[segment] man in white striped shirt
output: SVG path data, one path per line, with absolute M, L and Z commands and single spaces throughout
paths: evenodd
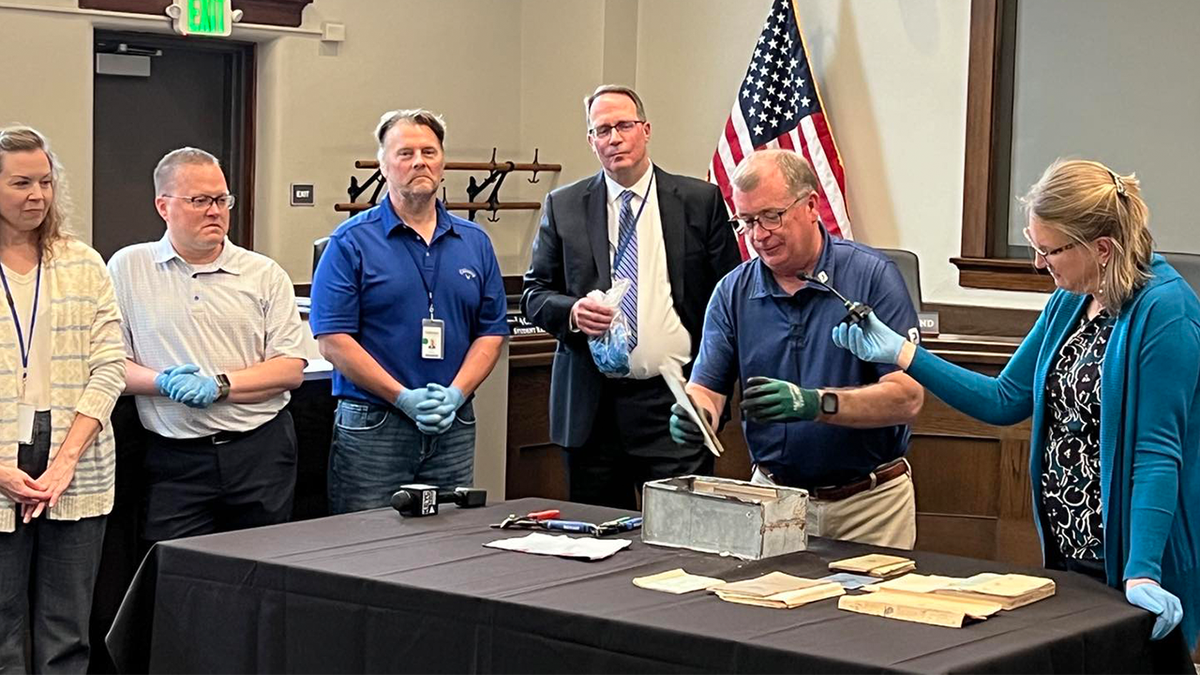
M 148 487 L 144 500 L 143 539 L 148 542 L 283 522 L 290 517 L 295 481 L 297 443 L 292 420 L 285 410 L 290 390 L 300 385 L 304 365 L 303 332 L 290 279 L 275 261 L 232 244 L 226 237 L 234 201 L 216 157 L 202 150 L 185 148 L 166 154 L 155 170 L 156 208 L 166 224 L 166 233 L 160 241 L 133 245 L 116 252 L 109 264 L 122 314 L 127 359 L 127 393 L 136 395 L 140 420 L 150 433 L 145 462 Z

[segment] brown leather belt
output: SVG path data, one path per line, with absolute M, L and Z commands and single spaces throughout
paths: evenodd
M 839 501 L 869 490 L 909 473 L 909 466 L 905 459 L 900 458 L 875 470 L 862 479 L 837 487 L 816 488 L 810 492 L 811 498 L 827 501 Z

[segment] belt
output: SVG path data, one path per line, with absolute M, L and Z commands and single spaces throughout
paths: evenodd
M 255 433 L 271 422 L 267 423 L 257 428 L 246 431 L 222 431 L 209 436 L 190 438 L 171 438 L 148 432 L 169 444 L 179 446 L 212 446 L 221 445 L 244 439 Z
M 831 487 L 817 488 L 810 491 L 810 495 L 815 499 L 826 501 L 839 501 L 869 490 L 907 474 L 910 468 L 904 457 L 877 468 L 865 478 L 837 487 Z

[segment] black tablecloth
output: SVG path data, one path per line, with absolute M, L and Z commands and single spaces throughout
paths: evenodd
M 774 570 L 810 577 L 824 576 L 828 561 L 871 550 L 859 545 L 812 538 L 809 551 L 755 562 L 643 545 L 633 532 L 631 547 L 606 560 L 587 562 L 485 549 L 483 542 L 524 534 L 487 528 L 508 514 L 560 507 L 564 518 L 601 522 L 626 512 L 538 499 L 525 499 L 473 510 L 443 509 L 439 516 L 405 519 L 389 509 L 169 542 L 156 546 L 141 567 L 107 641 L 118 667 L 127 672 L 635 672 L 960 671 L 989 672 L 1138 672 L 1191 669 L 1178 632 L 1165 642 L 1148 642 L 1153 616 L 1128 604 L 1119 592 L 1081 576 L 928 553 L 912 553 L 920 573 L 964 576 L 983 571 L 1018 571 L 1052 576 L 1058 584 L 1057 596 L 962 629 L 942 628 L 840 611 L 832 600 L 786 611 L 735 605 L 701 592 L 678 596 L 636 588 L 630 579 L 675 568 L 736 581 Z

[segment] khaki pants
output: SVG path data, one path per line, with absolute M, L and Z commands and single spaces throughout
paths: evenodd
M 916 535 L 915 514 L 915 495 L 910 472 L 902 476 L 842 500 L 830 501 L 811 498 L 808 504 L 807 527 L 809 535 L 900 549 L 913 550 Z M 756 466 L 751 479 L 752 484 L 774 485 L 773 481 Z

